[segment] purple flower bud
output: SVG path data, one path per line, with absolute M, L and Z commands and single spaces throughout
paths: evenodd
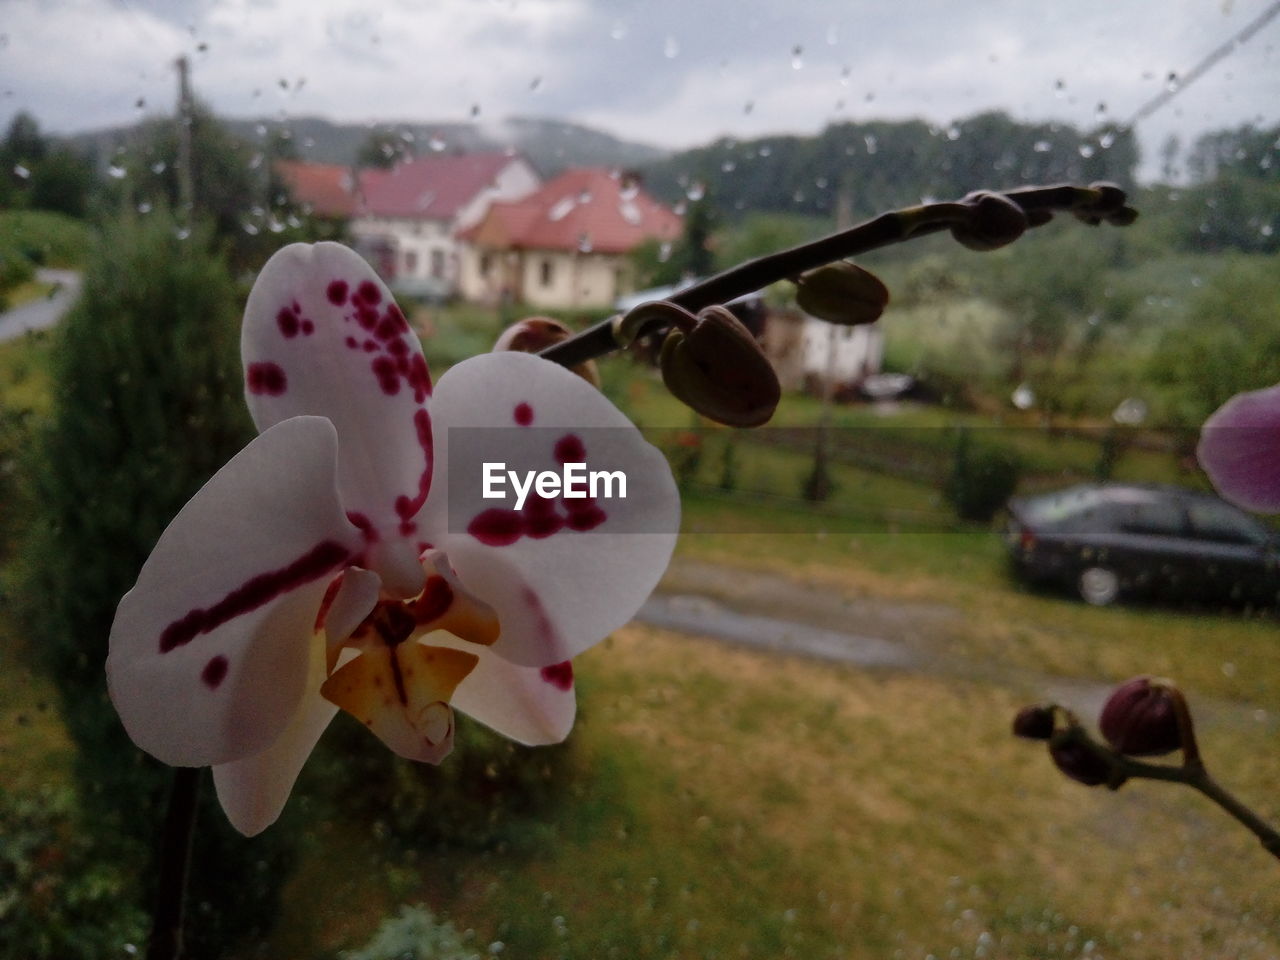
M 1051 706 L 1043 705 L 1034 705 L 1022 708 L 1015 717 L 1012 726 L 1012 732 L 1019 737 L 1035 740 L 1049 740 L 1055 730 L 1054 711 Z
M 1110 779 L 1111 769 L 1106 759 L 1079 743 L 1069 742 L 1050 747 L 1050 753 L 1057 768 L 1068 777 L 1087 786 L 1097 786 L 1105 783 Z
M 1150 677 L 1139 677 L 1126 682 L 1113 692 L 1102 709 L 1099 724 L 1103 736 L 1120 753 L 1135 756 L 1151 756 L 1167 754 L 1182 746 L 1174 695 L 1166 686 L 1152 683 Z

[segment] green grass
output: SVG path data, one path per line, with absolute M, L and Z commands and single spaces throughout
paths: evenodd
M 55 290 L 54 285 L 36 280 L 31 280 L 20 284 L 7 291 L 4 296 L 4 305 L 6 310 L 12 310 L 31 302 L 47 297 Z
M 28 257 L 39 266 L 63 268 L 77 268 L 84 262 L 91 236 L 91 228 L 85 223 L 63 214 L 46 211 L 0 210 L 0 236 L 7 237 L 11 245 L 27 253 Z

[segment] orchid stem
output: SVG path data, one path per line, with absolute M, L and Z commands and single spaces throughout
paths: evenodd
M 161 840 L 158 886 L 152 928 L 147 951 L 147 960 L 178 960 L 182 952 L 183 919 L 195 821 L 202 769 L 194 767 L 179 767 L 174 770 Z
M 667 300 L 693 313 L 711 305 L 725 303 L 817 267 L 965 223 L 973 208 L 963 201 L 925 204 L 888 212 L 850 228 L 792 248 L 751 260 L 673 293 Z M 1059 186 L 1018 188 L 1003 193 L 1030 215 L 1066 210 L 1083 211 L 1102 201 L 1102 194 L 1096 187 Z M 613 353 L 622 346 L 615 335 L 614 316 L 538 353 L 543 358 L 570 367 Z M 640 331 L 640 336 L 654 333 L 663 326 L 660 321 Z M 1048 220 L 1032 216 L 1031 226 Z

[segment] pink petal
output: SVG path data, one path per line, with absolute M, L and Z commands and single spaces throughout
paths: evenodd
M 431 498 L 421 519 L 433 543 L 443 548 L 463 586 L 497 611 L 502 633 L 491 649 L 496 655 L 525 666 L 543 667 L 569 660 L 628 621 L 657 584 L 671 556 L 679 520 L 678 494 L 666 460 L 599 391 L 567 370 L 531 355 L 509 352 L 478 356 L 453 367 L 440 381 L 432 407 L 440 423 L 449 426 L 437 434 L 437 474 Z M 494 501 L 484 499 L 478 461 L 495 458 L 518 472 L 560 470 L 564 460 L 584 457 L 588 469 L 623 470 L 628 484 L 626 499 L 529 501 L 522 512 L 495 510 Z M 451 449 L 462 459 L 449 468 Z
M 1267 389 L 1236 395 L 1209 417 L 1202 428 L 1197 454 L 1200 463 L 1221 496 L 1245 509 L 1265 513 L 1280 513 L 1280 384 Z
M 293 244 L 277 252 L 261 270 L 248 300 L 242 334 L 242 356 L 246 373 L 246 396 L 253 418 L 260 429 L 296 415 L 320 415 L 332 420 L 339 437 L 338 487 L 341 499 L 355 524 L 367 532 L 369 564 L 393 593 L 412 596 L 422 585 L 416 550 L 400 548 L 404 542 L 416 542 L 414 518 L 431 484 L 431 419 L 427 409 L 431 385 L 419 343 L 385 285 L 358 255 L 337 243 Z
M 270 745 L 289 724 L 303 694 L 317 613 L 330 582 L 362 549 L 361 535 L 345 520 L 335 486 L 337 440 L 332 424 L 321 418 L 303 417 L 284 421 L 260 435 L 207 482 L 164 531 L 131 590 L 119 604 L 110 635 L 110 651 L 106 666 L 111 697 L 130 736 L 138 746 L 168 764 L 193 766 L 222 763 L 255 754 Z

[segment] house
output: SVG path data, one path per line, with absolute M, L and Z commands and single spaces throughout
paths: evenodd
M 681 217 L 643 192 L 637 178 L 600 168 L 569 169 L 522 200 L 493 202 L 483 219 L 462 233 L 460 288 L 465 299 L 481 302 L 512 301 L 544 308 L 606 308 L 620 296 L 634 289 L 634 271 L 629 255 L 645 241 L 673 242 L 683 229 Z
M 368 170 L 361 172 L 359 209 L 349 225 L 356 249 L 372 262 L 387 283 L 406 293 L 446 297 L 458 291 L 459 257 L 455 236 L 480 221 L 494 201 L 515 201 L 532 193 L 540 183 L 539 175 L 523 157 L 502 153 L 429 155 L 403 162 L 388 170 Z
M 364 169 L 355 174 L 345 166 L 282 161 L 275 166 L 295 200 L 320 217 L 348 220 L 348 231 L 357 250 L 375 267 L 384 280 L 402 292 L 443 298 L 456 293 L 459 267 L 456 233 L 478 223 L 494 200 L 517 200 L 533 192 L 542 181 L 526 159 L 504 153 L 454 154 L 428 155 L 403 162 L 388 170 Z

